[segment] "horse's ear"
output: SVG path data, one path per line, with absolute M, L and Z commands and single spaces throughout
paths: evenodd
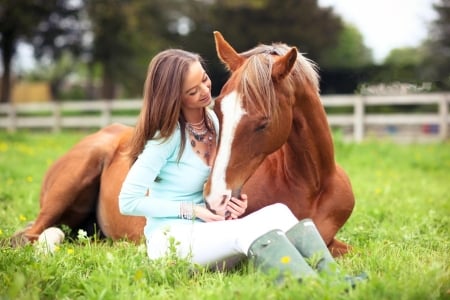
M 286 55 L 280 57 L 274 62 L 272 70 L 272 77 L 274 81 L 278 81 L 284 78 L 289 74 L 293 67 L 296 61 L 297 57 L 297 51 L 296 47 L 292 47 L 289 52 L 285 54 Z
M 220 60 L 226 65 L 227 69 L 232 72 L 241 66 L 245 59 L 239 55 L 229 43 L 225 40 L 220 32 L 214 30 L 214 35 L 216 47 L 217 54 Z

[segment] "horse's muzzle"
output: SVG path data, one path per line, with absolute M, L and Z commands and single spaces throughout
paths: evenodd
M 230 196 L 226 195 L 222 195 L 222 199 L 217 207 L 213 208 L 212 208 L 210 203 L 208 201 L 204 201 L 206 202 L 206 207 L 213 213 L 218 215 L 222 215 L 226 217 L 229 212 L 225 209 L 228 202 L 231 198 Z M 224 209 L 219 209 L 219 208 L 223 208 Z
M 227 195 L 227 194 L 222 195 L 222 199 L 219 204 L 218 208 L 223 208 L 222 210 L 218 210 L 217 208 L 212 208 L 209 202 L 205 201 L 206 202 L 206 206 L 211 212 L 215 214 L 222 215 L 226 218 L 231 214 L 230 212 L 226 210 L 226 206 L 232 197 L 240 198 L 241 192 L 241 187 L 237 189 L 231 191 L 231 195 Z

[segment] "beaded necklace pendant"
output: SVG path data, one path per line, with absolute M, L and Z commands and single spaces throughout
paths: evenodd
M 196 124 L 186 123 L 186 128 L 190 136 L 190 143 L 192 147 L 196 154 L 202 157 L 209 166 L 211 163 L 211 154 L 215 132 L 214 133 L 214 128 L 211 120 L 207 116 L 206 121 L 208 125 L 207 127 L 206 125 L 205 120 Z M 201 144 L 204 144 L 206 149 L 203 152 Z

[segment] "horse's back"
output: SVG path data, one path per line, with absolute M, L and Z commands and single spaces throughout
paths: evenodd
M 55 161 L 52 166 L 48 169 L 44 178 L 41 193 L 41 205 L 43 205 L 42 201 L 46 201 L 45 194 L 53 189 L 57 189 L 61 183 L 67 192 L 67 184 L 71 185 L 76 190 L 80 190 L 75 186 L 87 186 L 92 182 L 99 179 L 104 164 L 111 160 L 118 146 L 123 135 L 132 132 L 133 128 L 120 124 L 113 124 L 85 137 L 76 144 L 66 153 Z M 74 184 L 76 181 L 77 185 Z

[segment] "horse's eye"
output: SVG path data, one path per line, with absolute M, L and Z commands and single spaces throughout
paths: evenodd
M 267 128 L 268 124 L 268 120 L 266 119 L 262 121 L 261 121 L 255 129 L 255 132 L 259 132 L 265 130 Z

